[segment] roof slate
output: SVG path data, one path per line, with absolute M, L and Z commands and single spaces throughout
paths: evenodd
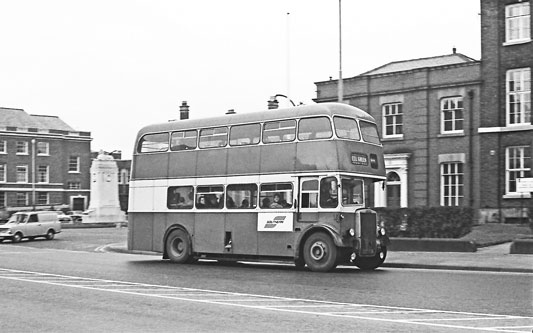
M 73 128 L 67 124 L 57 116 L 35 115 L 31 115 L 20 109 L 4 108 L 0 107 L 0 126 L 5 127 L 30 128 L 36 128 L 46 130 L 60 130 L 64 131 L 75 132 Z
M 370 75 L 383 74 L 418 69 L 423 68 L 434 67 L 475 62 L 476 60 L 459 53 L 452 53 L 454 54 L 424 58 L 392 62 L 363 73 L 359 75 Z

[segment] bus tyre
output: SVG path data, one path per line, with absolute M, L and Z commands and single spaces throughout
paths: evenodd
M 355 262 L 354 260 L 355 265 L 359 267 L 362 270 L 373 270 L 377 268 L 382 265 L 386 257 L 387 253 L 387 249 L 386 247 L 382 247 L 376 255 L 372 257 L 356 257 Z
M 304 248 L 304 261 L 310 270 L 318 272 L 326 272 L 331 270 L 336 267 L 337 253 L 337 249 L 333 241 L 330 236 L 323 232 L 318 232 L 313 234 L 305 241 Z
M 182 264 L 191 261 L 191 242 L 188 233 L 180 229 L 176 229 L 171 232 L 167 238 L 165 245 L 165 248 L 169 259 L 173 262 Z

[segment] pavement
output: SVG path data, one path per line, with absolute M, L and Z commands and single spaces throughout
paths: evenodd
M 419 251 L 415 252 L 405 251 L 389 251 L 382 267 L 407 268 L 430 269 L 464 270 L 475 271 L 505 272 L 528 273 L 533 273 L 533 255 L 529 254 L 510 254 L 510 248 L 511 242 L 482 248 L 480 248 L 475 252 L 425 252 Z M 108 251 L 126 253 L 130 253 L 162 256 L 152 252 L 128 251 L 125 243 L 117 243 L 115 244 L 110 244 L 100 249 L 102 251 Z

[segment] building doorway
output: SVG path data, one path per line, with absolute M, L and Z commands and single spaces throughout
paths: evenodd
M 71 206 L 73 211 L 84 211 L 86 206 L 85 204 L 86 200 L 86 197 L 72 197 L 71 200 Z

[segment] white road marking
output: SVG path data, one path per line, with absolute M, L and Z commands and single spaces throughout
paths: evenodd
M 499 332 L 525 332 L 533 329 L 533 317 L 518 316 L 423 309 L 389 306 L 322 301 L 240 293 L 217 291 L 191 288 L 177 287 L 101 279 L 97 279 L 0 268 L 0 278 L 2 279 L 100 291 L 201 303 L 230 306 L 262 310 L 343 318 L 389 322 L 400 324 L 419 325 L 457 329 L 477 330 Z M 482 320 L 498 320 L 500 325 L 483 327 L 476 326 Z M 445 321 L 464 321 L 462 325 L 443 323 Z M 418 318 L 425 315 L 430 316 L 439 316 L 434 318 Z M 502 325 L 503 320 L 509 321 L 509 325 Z M 162 293 L 167 290 L 171 293 Z M 325 311 L 328 306 L 330 311 Z M 399 315 L 403 317 L 396 318 Z

